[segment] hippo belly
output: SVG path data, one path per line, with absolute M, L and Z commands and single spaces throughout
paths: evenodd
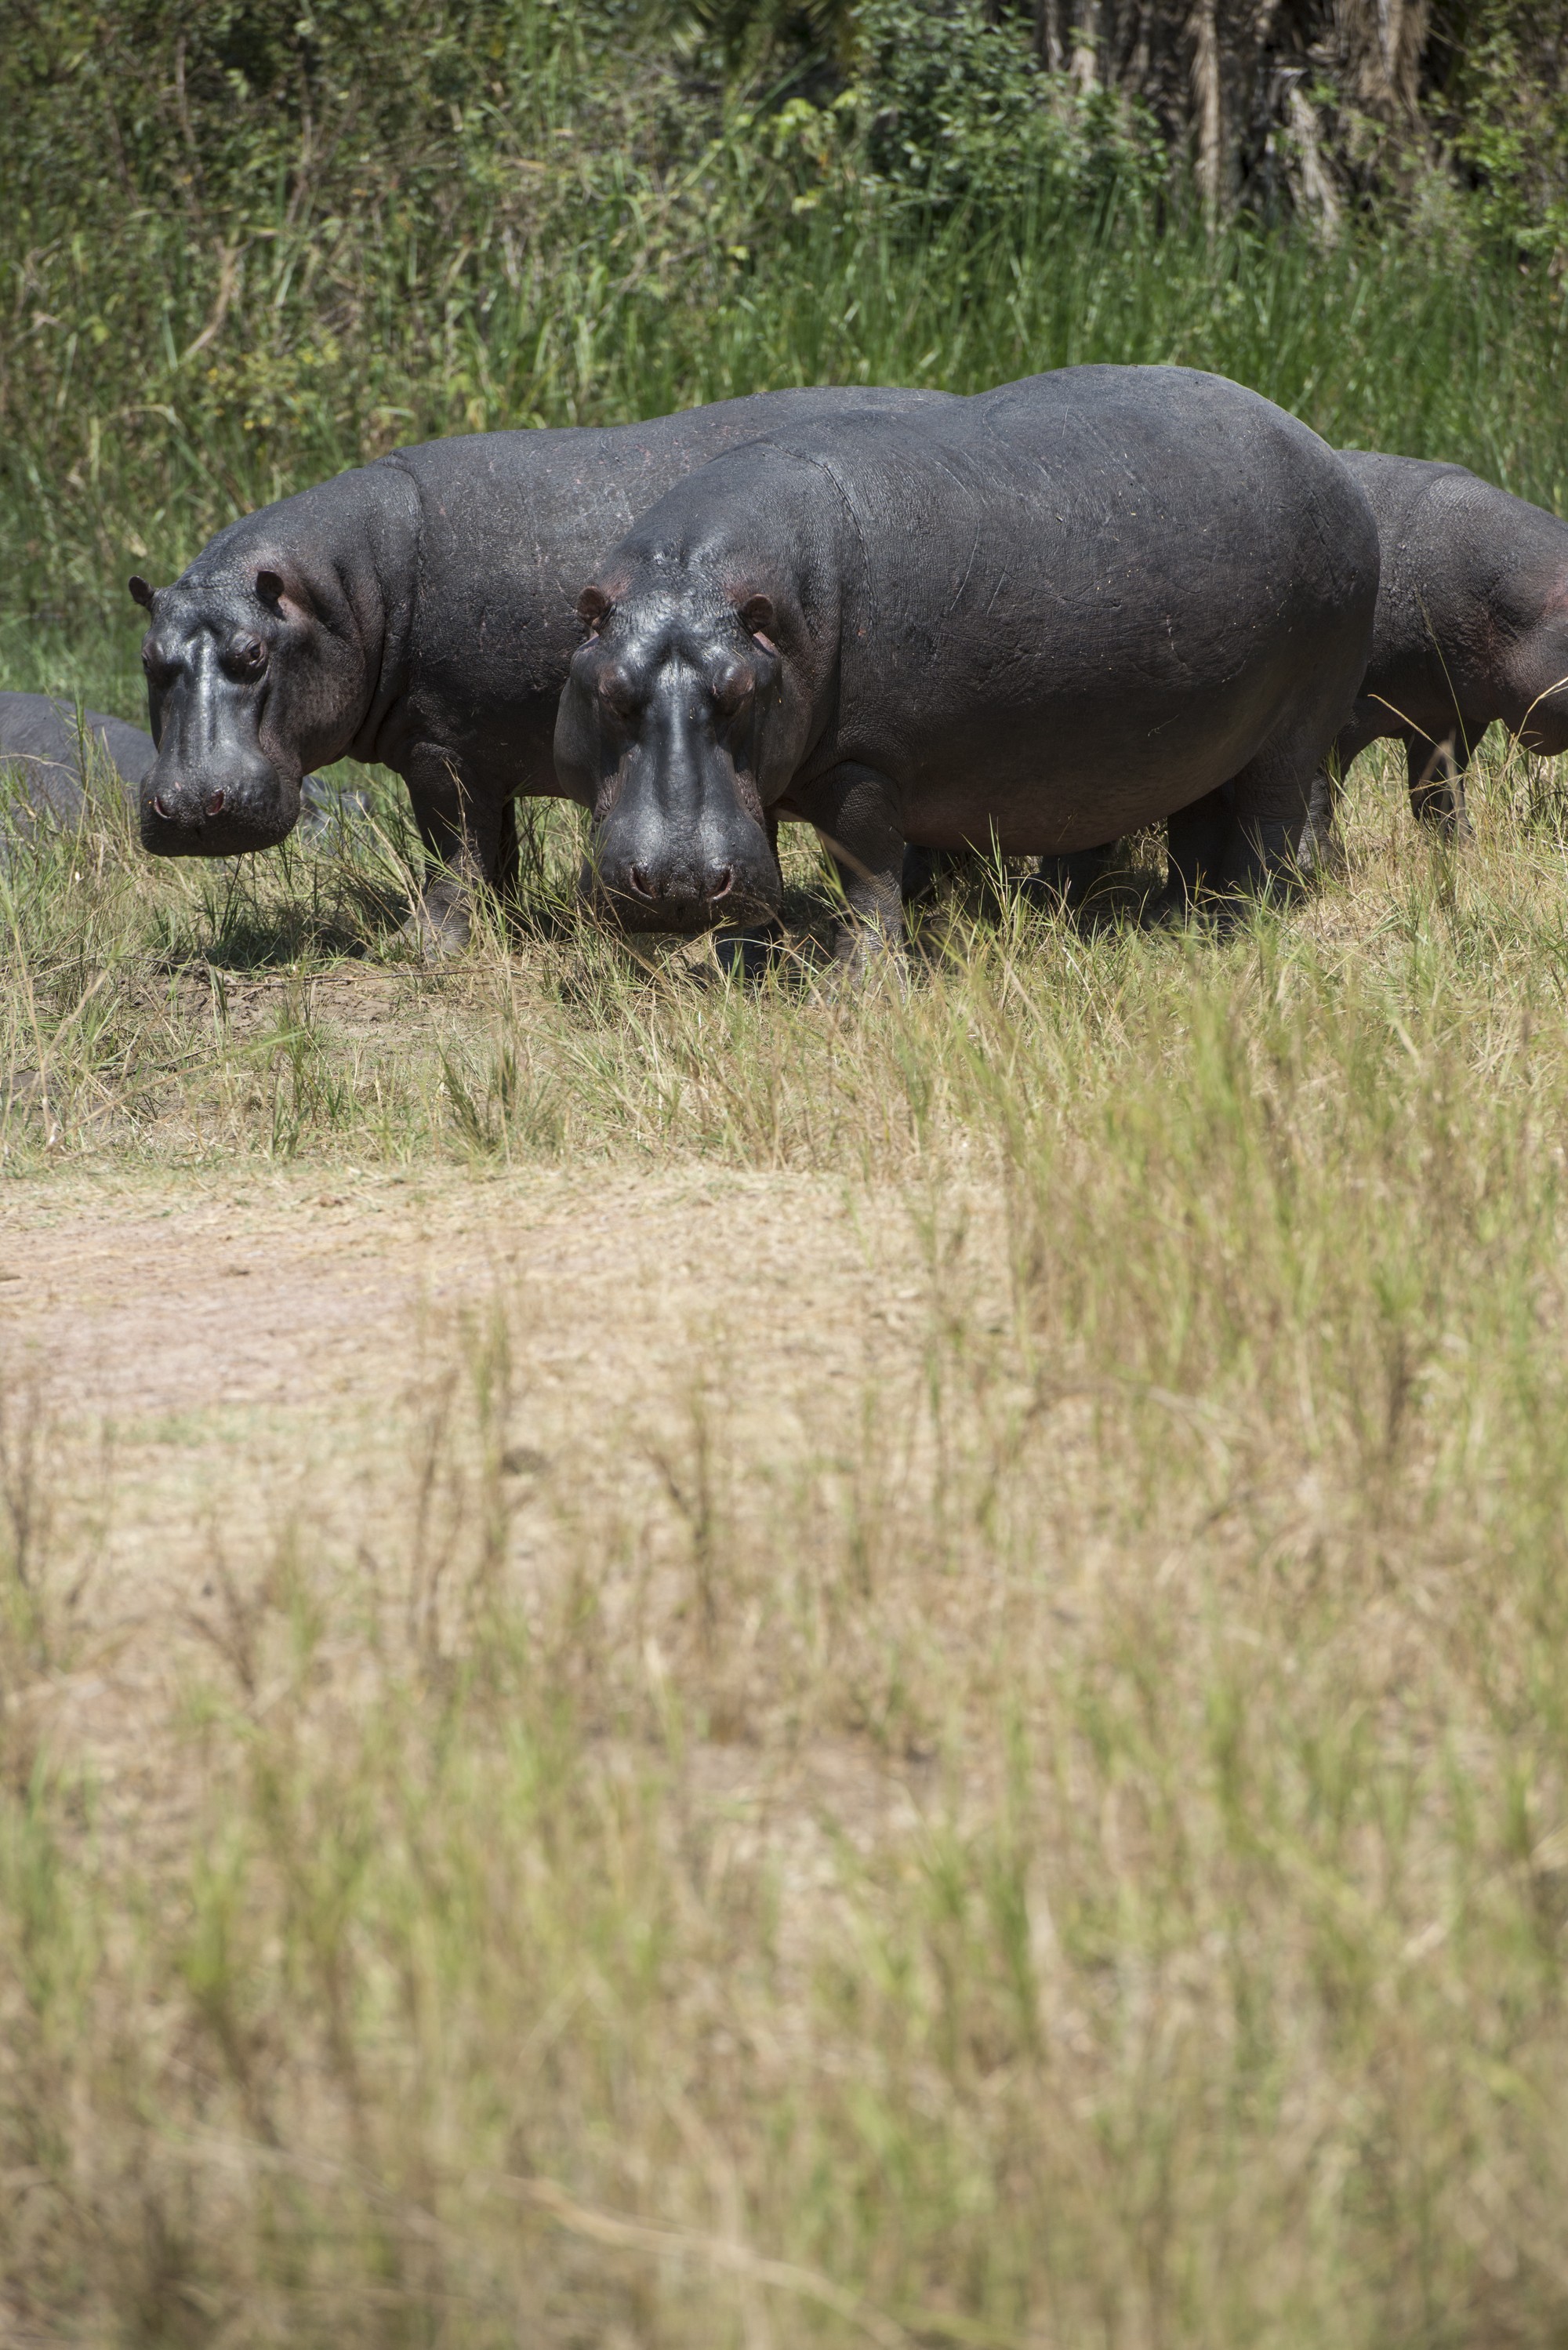
M 936 848 L 1036 857 L 1071 854 L 1155 823 L 1242 770 L 1265 744 L 1274 725 L 1283 681 L 1255 671 L 1214 690 L 1147 697 L 1097 696 L 1086 709 L 1061 712 L 1059 723 L 1044 724 L 1034 711 L 1007 725 L 957 732 L 950 743 L 929 748 L 903 787 L 906 837 Z

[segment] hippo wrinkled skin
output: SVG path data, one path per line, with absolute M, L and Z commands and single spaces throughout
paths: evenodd
M 1372 742 L 1389 738 L 1404 744 L 1412 811 L 1417 820 L 1452 840 L 1469 836 L 1463 773 L 1487 726 L 1498 720 L 1530 751 L 1555 757 L 1568 748 L 1568 525 L 1455 464 L 1346 449 L 1338 455 L 1366 493 L 1379 529 L 1380 581 L 1369 663 L 1349 717 L 1336 741 L 1334 760 L 1315 785 L 1302 861 L 1320 867 L 1342 862 L 1336 782 Z M 1171 827 L 1172 886 L 1183 895 L 1195 894 L 1214 846 L 1199 813 Z M 1080 903 L 1117 844 L 1111 843 L 1075 860 L 1064 860 L 1043 878 L 1066 903 Z
M 1376 527 L 1361 489 L 1317 436 L 1259 396 L 1220 378 L 1171 368 L 1085 367 L 1047 374 L 943 407 L 783 424 L 681 479 L 592 572 L 578 604 L 587 631 L 562 698 L 556 754 L 563 788 L 593 807 L 592 884 L 629 927 L 694 931 L 722 920 L 766 925 L 781 899 L 774 833 L 780 816 L 812 823 L 826 846 L 848 909 L 841 951 L 855 957 L 899 933 L 904 845 L 1059 857 L 1193 807 L 1219 850 L 1211 868 L 1227 890 L 1255 889 L 1293 858 L 1313 783 L 1365 671 L 1378 582 Z
M 559 693 L 580 634 L 573 609 L 578 584 L 599 555 L 682 473 L 735 442 L 822 411 L 943 404 L 945 394 L 848 390 L 768 393 L 621 428 L 516 431 L 456 437 L 400 451 L 237 521 L 215 537 L 172 587 L 130 586 L 151 617 L 143 654 L 157 759 L 141 789 L 140 825 L 145 847 L 159 855 L 217 856 L 264 848 L 283 839 L 297 819 L 304 771 L 347 755 L 387 764 L 405 779 L 430 864 L 419 922 L 438 944 L 462 942 L 472 884 L 497 880 L 507 860 L 512 795 L 556 794 L 551 745 Z
M 1389 737 L 1404 743 L 1412 810 L 1417 819 L 1453 837 L 1469 833 L 1462 774 L 1488 725 L 1498 720 L 1529 750 L 1554 756 L 1568 749 L 1568 525 L 1457 465 L 1346 449 L 1341 459 L 1361 485 L 1377 521 L 1381 547 L 1381 577 L 1371 658 L 1353 711 L 1336 743 L 1340 775 L 1372 741 Z M 1326 780 L 1314 797 L 1310 847 L 1315 855 L 1337 856 L 1335 795 Z

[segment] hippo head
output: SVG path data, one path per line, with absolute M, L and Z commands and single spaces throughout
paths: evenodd
M 215 857 L 266 848 L 281 841 L 296 822 L 304 769 L 337 755 L 363 696 L 362 661 L 350 638 L 320 624 L 305 587 L 265 564 L 186 577 L 161 591 L 133 577 L 129 588 L 151 619 L 142 653 L 157 757 L 140 786 L 140 820 L 143 847 L 156 855 Z
M 584 589 L 577 609 L 589 632 L 573 660 L 558 715 L 555 757 L 564 786 L 592 807 L 595 822 L 587 882 L 626 927 L 638 930 L 698 931 L 718 922 L 754 922 L 777 913 L 782 881 L 765 816 L 793 773 L 794 702 L 774 601 L 764 594 L 661 577 L 656 563 L 635 588 L 613 579 Z
M 1531 599 L 1529 611 L 1515 621 L 1516 633 L 1507 657 L 1510 697 L 1515 706 L 1505 712 L 1507 722 L 1526 750 L 1553 757 L 1568 749 L 1568 567 L 1559 568 Z

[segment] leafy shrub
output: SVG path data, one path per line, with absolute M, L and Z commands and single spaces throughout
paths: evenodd
M 1558 11 L 1509 4 L 1511 0 L 1484 0 L 1465 27 L 1465 38 L 1455 47 L 1449 97 L 1453 152 L 1462 175 L 1472 183 L 1476 215 L 1490 241 L 1529 260 L 1557 261 L 1568 253 L 1568 92 L 1563 86 L 1563 28 Z
M 1138 102 L 1103 87 L 1081 88 L 1069 74 L 1049 74 L 1040 66 L 1023 19 L 1008 15 L 990 23 L 978 0 L 958 0 L 951 7 L 933 8 L 918 0 L 864 0 L 859 14 L 861 50 L 851 92 L 866 168 L 876 180 L 944 209 L 964 202 L 982 210 L 1013 206 L 1034 192 L 1053 201 L 1100 208 L 1115 196 L 1150 197 L 1167 178 L 1168 161 L 1154 116 Z

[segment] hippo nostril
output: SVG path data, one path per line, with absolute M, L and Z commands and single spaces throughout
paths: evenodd
M 226 804 L 226 795 L 221 787 L 211 794 L 204 803 L 205 814 L 209 816 L 215 816 L 222 813 Z
M 715 871 L 710 877 L 710 885 L 707 895 L 710 902 L 717 902 L 725 897 L 732 888 L 733 871 L 732 867 L 727 866 Z
M 173 821 L 173 813 L 165 804 L 161 795 L 157 795 L 152 798 L 151 806 L 153 813 L 165 821 Z
M 633 866 L 629 870 L 628 878 L 633 890 L 641 897 L 650 899 L 657 898 L 659 894 L 647 868 Z

